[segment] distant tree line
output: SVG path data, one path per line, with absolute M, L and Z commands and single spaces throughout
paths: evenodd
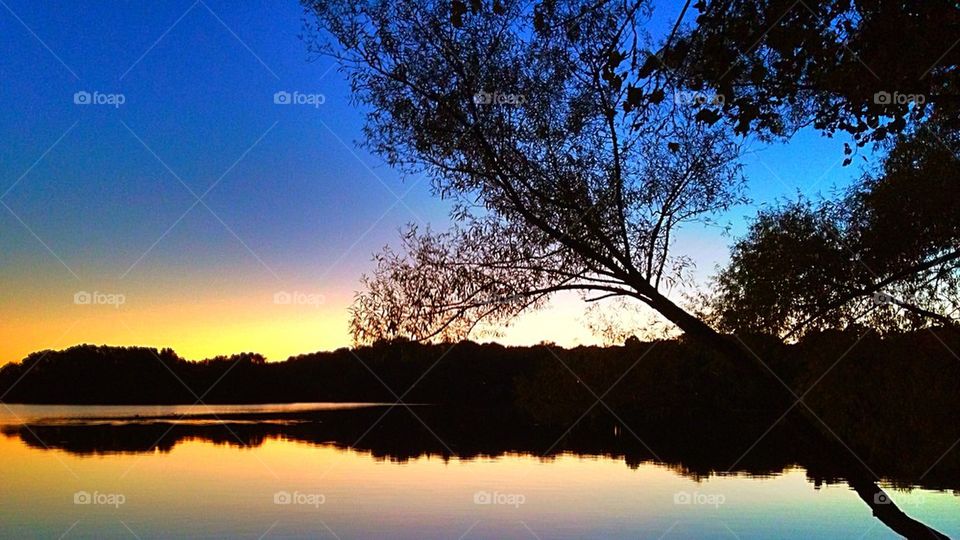
M 179 404 L 208 403 L 370 402 L 436 404 L 485 409 L 510 409 L 537 422 L 567 426 L 586 411 L 603 416 L 612 410 L 626 418 L 686 416 L 692 413 L 721 416 L 749 410 L 782 414 L 778 399 L 780 390 L 748 376 L 751 371 L 692 339 L 647 342 L 631 339 L 623 346 L 562 348 L 554 345 L 515 347 L 470 342 L 426 344 L 406 341 L 382 342 L 370 346 L 294 356 L 283 362 L 266 362 L 260 354 L 246 353 L 197 361 L 184 360 L 170 349 L 82 345 L 59 351 L 42 351 L 0 368 L 0 393 L 6 403 L 96 404 Z M 960 336 L 947 330 L 920 330 L 883 336 L 862 326 L 852 331 L 812 331 L 791 346 L 769 336 L 742 336 L 750 348 L 766 358 L 774 372 L 823 417 L 839 428 L 852 421 L 876 436 L 895 438 L 916 436 L 916 418 L 927 419 L 917 424 L 931 428 L 925 440 L 952 443 L 960 434 L 949 419 L 960 415 L 960 362 L 944 353 L 945 347 L 960 351 Z M 864 434 L 851 426 L 847 438 Z M 863 412 L 869 411 L 870 421 L 866 423 Z M 850 351 L 838 360 L 838 351 Z
M 457 345 L 397 343 L 300 355 L 281 362 L 266 362 L 261 354 L 245 353 L 196 361 L 185 360 L 170 349 L 82 345 L 59 351 L 42 351 L 31 354 L 21 362 L 8 364 L 0 368 L 0 391 L 5 402 L 102 404 L 274 403 L 333 401 L 393 402 L 423 375 L 423 379 L 403 399 L 407 402 L 511 402 L 513 377 L 529 370 L 536 358 L 550 356 L 547 350 L 514 348 L 465 342 Z

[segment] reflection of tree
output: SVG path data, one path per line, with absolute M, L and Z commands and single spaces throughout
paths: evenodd
M 661 422 L 635 422 L 630 429 L 613 430 L 620 422 L 611 416 L 583 422 L 566 434 L 567 426 L 550 427 L 529 422 L 510 410 L 447 409 L 415 405 L 413 413 L 400 406 L 386 413 L 382 407 L 342 410 L 252 415 L 238 414 L 222 415 L 223 422 L 201 414 L 176 421 L 160 418 L 140 421 L 99 419 L 93 422 L 4 426 L 4 435 L 18 438 L 37 450 L 57 449 L 80 455 L 168 452 L 184 441 L 203 441 L 230 447 L 259 447 L 269 438 L 367 452 L 380 459 L 401 462 L 426 456 L 461 459 L 513 455 L 536 456 L 548 460 L 567 453 L 623 460 L 631 469 L 645 463 L 660 463 L 683 475 L 699 480 L 727 471 L 734 462 L 736 466 L 728 472 L 763 477 L 779 474 L 797 465 L 805 468 L 812 482 L 833 483 L 846 481 L 841 467 L 813 443 L 799 439 L 788 424 L 772 430 L 747 456 L 742 454 L 769 426 L 768 419 L 743 415 L 725 418 L 690 415 L 681 426 L 676 418 Z M 888 463 L 872 464 L 895 485 L 942 489 L 960 489 L 960 474 L 952 469 L 936 470 L 921 480 L 918 473 L 906 477 L 896 461 L 910 461 L 907 453 Z M 644 438 L 638 441 L 630 431 Z

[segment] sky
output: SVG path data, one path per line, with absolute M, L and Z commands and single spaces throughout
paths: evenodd
M 349 345 L 348 310 L 362 274 L 372 269 L 371 255 L 387 244 L 396 244 L 399 230 L 409 223 L 446 228 L 448 206 L 432 195 L 424 178 L 404 178 L 359 146 L 364 110 L 351 101 L 349 86 L 330 58 L 311 58 L 301 37 L 304 13 L 296 1 L 171 0 L 166 2 L 86 1 L 47 4 L 30 0 L 1 0 L 0 9 L 0 131 L 0 325 L 0 365 L 35 351 L 84 343 L 170 347 L 189 359 L 257 350 L 271 359 Z M 752 202 L 725 215 L 736 235 L 760 205 L 799 193 L 812 194 L 848 184 L 858 171 L 842 167 L 842 141 L 803 131 L 786 144 L 752 147 L 744 161 Z M 500 339 L 516 345 L 550 340 L 567 346 L 598 341 L 584 325 L 583 308 L 575 298 L 563 297 L 549 309 L 521 320 Z M 725 260 L 732 239 L 715 230 L 690 229 L 680 234 L 676 250 L 693 255 L 702 278 Z M 653 28 L 666 28 L 680 10 L 676 1 L 659 3 Z

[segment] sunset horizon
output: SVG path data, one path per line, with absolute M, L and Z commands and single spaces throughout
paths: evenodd
M 321 538 L 350 539 L 585 538 L 960 538 L 960 192 L 960 8 L 942 0 L 296 0 L 171 0 L 163 2 L 0 0 L 0 336 L 0 538 Z
M 28 127 L 31 136 L 16 139 L 0 169 L 7 182 L 0 189 L 4 280 L 0 290 L 0 364 L 22 359 L 31 352 L 83 343 L 169 347 L 192 359 L 255 350 L 276 361 L 300 353 L 350 346 L 349 309 L 361 275 L 372 270 L 371 256 L 385 245 L 397 245 L 398 231 L 410 224 L 442 230 L 449 221 L 450 203 L 432 197 L 425 174 L 404 178 L 360 145 L 363 111 L 350 105 L 349 85 L 332 60 L 308 54 L 296 31 L 304 14 L 293 2 L 280 9 L 254 8 L 235 13 L 200 4 L 153 8 L 153 36 L 145 20 L 127 26 L 134 13 L 101 6 L 73 19 L 26 5 L 16 13 L 43 38 L 40 42 L 14 17 L 5 18 L 11 33 L 23 34 L 13 69 L 25 75 L 4 86 L 4 101 L 40 105 L 48 112 L 40 117 L 8 110 L 1 125 L 11 136 Z M 746 156 L 746 173 L 755 201 L 730 210 L 715 228 L 680 230 L 679 243 L 694 255 L 698 283 L 703 283 L 724 260 L 731 240 L 720 227 L 741 231 L 754 208 L 784 198 L 845 185 L 855 177 L 838 146 L 811 133 Z M 524 317 L 499 340 L 527 346 L 546 340 L 564 345 L 603 344 L 603 338 L 586 328 L 584 309 L 576 293 L 555 300 L 556 309 Z M 89 25 L 102 28 L 103 40 L 84 39 L 74 48 L 57 41 Z M 122 103 L 74 103 L 76 93 L 123 96 Z M 304 103 L 274 103 L 276 92 L 302 93 Z M 256 13 L 261 23 L 242 36 L 231 31 Z M 654 18 L 655 29 L 666 29 L 674 16 L 665 9 Z M 804 163 L 783 163 L 793 150 L 811 153 Z M 272 297 L 282 291 L 300 296 L 290 304 L 276 304 Z M 74 295 L 85 292 L 104 296 L 88 304 L 75 302 Z M 112 51 L 116 43 L 140 43 L 143 50 Z

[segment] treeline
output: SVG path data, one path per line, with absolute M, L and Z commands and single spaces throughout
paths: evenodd
M 625 346 L 564 348 L 550 345 L 514 347 L 465 341 L 456 344 L 380 343 L 372 346 L 300 355 L 281 362 L 269 362 L 254 352 L 190 362 L 169 349 L 80 345 L 61 351 L 42 351 L 0 368 L 0 392 L 5 403 L 90 404 L 196 404 L 314 402 L 369 402 L 437 404 L 464 409 L 500 409 L 503 415 L 540 425 L 567 426 L 575 422 L 602 425 L 626 423 L 638 430 L 644 425 L 672 425 L 683 431 L 712 422 L 755 421 L 767 427 L 785 413 L 781 389 L 766 386 L 740 366 L 707 348 L 682 340 L 643 342 L 631 338 Z M 882 335 L 865 329 L 814 333 L 789 346 L 770 336 L 739 336 L 803 402 L 794 405 L 793 414 L 809 409 L 853 449 L 905 468 L 935 463 L 960 437 L 960 357 L 960 335 L 952 331 L 928 330 Z M 943 460 L 938 468 L 959 468 L 957 460 Z M 925 471 L 902 470 L 903 477 L 916 477 Z
M 268 362 L 258 353 L 246 353 L 197 361 L 183 359 L 170 349 L 82 345 L 59 351 L 42 351 L 0 368 L 0 393 L 6 403 L 99 404 L 285 403 L 327 401 L 392 402 L 447 404 L 518 407 L 542 422 L 573 420 L 603 395 L 603 402 L 622 414 L 652 415 L 679 410 L 729 411 L 780 407 L 779 393 L 712 350 L 684 340 L 641 342 L 631 338 L 625 346 L 564 348 L 551 345 L 512 347 L 466 341 L 454 344 L 426 344 L 402 341 L 295 356 L 281 362 Z M 862 422 L 918 424 L 955 418 L 960 409 L 960 337 L 956 332 L 925 330 L 881 336 L 871 331 L 815 332 L 794 345 L 784 345 L 775 337 L 739 336 L 805 402 L 837 423 Z
M 514 378 L 530 371 L 538 358 L 551 354 L 546 349 L 505 347 L 464 342 L 455 345 L 398 343 L 301 355 L 279 362 L 268 362 L 258 353 L 244 353 L 196 361 L 183 359 L 170 349 L 81 345 L 60 351 L 42 351 L 31 354 L 20 363 L 11 363 L 0 369 L 0 394 L 5 402 L 65 404 L 118 404 L 273 403 L 329 401 L 394 402 L 402 395 L 407 403 L 490 402 L 511 401 Z
M 750 374 L 742 374 L 718 355 L 683 341 L 662 341 L 647 343 L 632 339 L 625 346 L 564 348 L 553 345 L 514 347 L 465 341 L 454 344 L 426 344 L 401 340 L 354 348 L 295 356 L 281 362 L 267 362 L 260 353 L 244 353 L 195 361 L 182 358 L 171 349 L 79 345 L 60 351 L 40 351 L 0 369 L 0 394 L 5 402 L 47 404 L 194 404 L 319 402 L 394 402 L 401 397 L 405 403 L 455 404 L 484 407 L 521 407 L 544 420 L 559 419 L 567 409 L 583 411 L 580 401 L 595 399 L 590 392 L 602 393 L 621 375 L 625 375 L 608 396 L 628 408 L 755 408 L 765 403 L 762 388 L 745 386 Z M 738 384 L 716 384 L 733 381 Z
M 444 440 L 457 441 L 457 453 L 472 448 L 482 453 L 528 448 L 517 439 L 496 447 L 486 433 L 501 430 L 529 435 L 531 430 L 544 430 L 540 438 L 551 443 L 573 424 L 589 433 L 619 434 L 620 440 L 656 439 L 658 453 L 703 444 L 703 440 L 726 440 L 735 432 L 752 441 L 774 424 L 778 427 L 764 438 L 777 440 L 781 429 L 790 432 L 797 414 L 808 409 L 851 449 L 889 477 L 908 484 L 922 480 L 933 485 L 953 486 L 946 478 L 960 478 L 960 460 L 949 451 L 960 437 L 960 374 L 960 337 L 956 332 L 931 330 L 883 335 L 865 329 L 814 333 L 789 346 L 770 336 L 739 336 L 800 399 L 788 416 L 777 388 L 767 387 L 718 354 L 685 340 L 646 342 L 631 339 L 624 346 L 563 348 L 549 345 L 515 347 L 467 342 L 454 344 L 382 343 L 373 346 L 309 354 L 270 364 L 253 352 L 192 362 L 179 357 L 171 350 L 83 345 L 60 351 L 42 351 L 0 369 L 0 393 L 5 403 L 110 404 L 193 404 L 201 398 L 204 403 L 265 403 L 335 401 L 394 403 L 400 395 L 404 402 L 443 405 L 418 409 L 418 417 L 429 418 L 431 429 L 442 429 Z M 442 454 L 432 434 L 419 434 L 423 444 Z M 730 450 L 740 456 L 743 445 L 733 444 Z M 422 450 L 396 448 L 396 455 Z M 79 447 L 100 442 L 78 441 Z M 341 434 L 345 441 L 356 434 Z

